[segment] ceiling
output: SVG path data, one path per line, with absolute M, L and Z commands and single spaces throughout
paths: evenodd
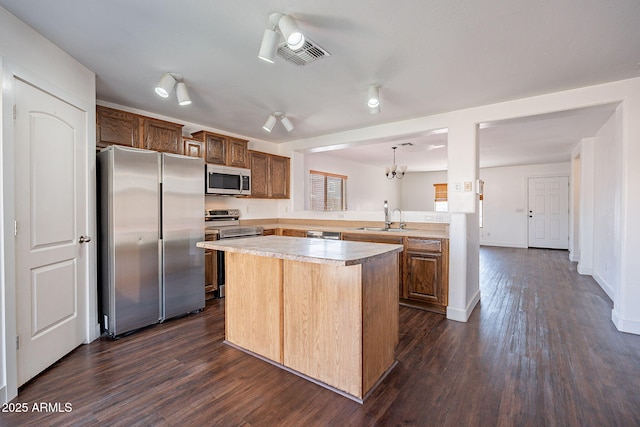
M 253 138 L 280 143 L 455 110 L 640 76 L 640 3 L 636 0 L 571 0 L 539 3 L 528 0 L 408 0 L 400 2 L 283 0 L 213 2 L 198 0 L 111 0 L 107 2 L 79 0 L 0 0 L 1 5 L 96 73 L 97 99 Z M 552 116 L 490 124 L 481 134 L 481 160 L 493 152 L 505 156 L 500 146 L 508 142 L 515 156 L 525 152 L 540 153 L 539 146 L 528 146 L 523 134 L 537 129 L 550 146 L 555 138 L 565 154 L 568 140 L 593 135 L 566 131 L 578 128 L 593 133 L 593 122 L 605 122 L 612 110 L 595 108 Z M 293 15 L 304 34 L 331 54 L 300 68 L 278 57 L 272 65 L 257 58 L 263 32 L 272 11 Z M 165 71 L 182 74 L 194 103 L 179 107 L 174 96 L 164 99 L 155 95 L 153 88 Z M 373 141 L 391 145 L 415 141 L 414 151 L 422 145 L 440 145 L 446 134 L 404 136 L 395 141 Z M 279 123 L 270 134 L 261 129 L 268 115 L 276 110 L 286 113 L 296 128 L 288 134 Z M 370 114 L 365 102 L 368 85 L 380 85 L 381 113 Z M 383 145 L 367 148 L 381 153 L 377 162 L 390 163 L 392 150 L 376 150 Z M 447 151 L 443 148 L 429 151 L 431 157 Z M 489 159 L 491 166 L 504 163 L 505 159 Z M 431 169 L 436 166 L 423 164 L 414 168 Z

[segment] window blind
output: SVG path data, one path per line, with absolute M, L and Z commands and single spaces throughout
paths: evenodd
M 347 176 L 311 170 L 310 172 L 311 178 L 311 210 L 323 211 L 346 210 L 346 184 Z
M 447 184 L 445 183 L 441 183 L 437 184 L 434 184 L 434 189 L 435 199 L 433 199 L 437 202 L 442 201 L 447 201 Z

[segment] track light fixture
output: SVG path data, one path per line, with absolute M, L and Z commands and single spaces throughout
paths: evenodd
M 188 93 L 187 87 L 185 83 L 181 81 L 177 85 L 176 89 L 176 93 L 179 105 L 183 106 L 191 104 L 191 100 Z
M 371 85 L 368 89 L 368 99 L 367 104 L 370 110 L 370 114 L 376 114 L 380 112 L 380 104 L 379 91 L 379 87 L 375 85 Z
M 276 31 L 269 29 L 265 29 L 258 57 L 266 62 L 273 63 L 274 61 L 275 54 L 277 50 L 280 38 L 280 35 Z
M 291 132 L 294 128 L 293 124 L 291 122 L 288 117 L 282 115 L 279 117 L 282 124 L 288 132 Z
M 279 120 L 287 131 L 290 132 L 294 129 L 294 127 L 290 120 L 283 113 L 279 112 L 274 112 L 268 117 L 264 125 L 263 124 L 263 129 L 268 132 L 271 132 L 277 120 Z
M 296 50 L 301 48 L 304 44 L 305 39 L 303 34 L 300 31 L 295 20 L 289 15 L 282 15 L 278 21 L 278 27 L 283 35 L 288 45 L 292 50 Z
M 165 73 L 155 87 L 155 92 L 160 96 L 164 98 L 168 98 L 175 85 L 176 89 L 176 94 L 179 105 L 183 106 L 191 104 L 191 101 L 186 84 L 184 82 L 181 75 L 174 73 Z
M 170 73 L 165 73 L 162 77 L 158 83 L 155 88 L 155 92 L 160 96 L 164 98 L 168 97 L 173 88 L 176 83 L 175 77 Z
M 276 122 L 276 118 L 272 113 L 267 119 L 264 125 L 263 124 L 263 129 L 267 131 L 267 132 L 271 132 Z
M 278 13 L 272 13 L 269 18 L 269 24 L 270 28 L 266 29 L 263 36 L 258 57 L 268 62 L 273 63 L 275 54 L 277 50 L 280 40 L 280 36 L 276 30 L 279 30 L 291 50 L 297 50 L 303 47 L 305 42 L 305 37 L 299 29 L 295 20 L 289 15 Z

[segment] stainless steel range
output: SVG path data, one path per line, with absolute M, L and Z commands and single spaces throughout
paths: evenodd
M 205 215 L 205 235 L 213 237 L 214 235 L 216 240 L 227 239 L 232 239 L 260 236 L 263 234 L 263 226 L 241 226 L 239 222 L 240 211 L 237 209 L 229 209 L 227 210 L 209 210 Z M 225 279 L 225 260 L 224 251 L 217 251 L 217 280 L 218 290 L 215 295 L 218 297 L 224 297 Z

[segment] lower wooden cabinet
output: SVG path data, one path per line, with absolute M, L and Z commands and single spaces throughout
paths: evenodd
M 307 236 L 307 232 L 306 230 L 296 229 L 280 229 L 278 234 L 282 236 L 299 237 L 305 237 Z
M 276 235 L 277 233 L 277 229 L 273 228 L 269 229 L 264 229 L 263 232 L 263 236 L 272 235 Z
M 218 267 L 217 252 L 219 251 L 207 249 L 205 251 L 205 300 L 209 300 L 215 298 L 215 293 L 218 289 L 218 280 L 217 267 Z M 216 240 L 211 236 L 205 236 L 205 240 Z
M 398 280 L 400 304 L 445 314 L 448 303 L 448 239 L 429 239 L 391 235 L 352 233 L 345 233 L 342 234 L 342 240 L 360 241 L 376 243 L 404 244 L 404 251 L 399 255 L 399 275 Z
M 423 239 L 408 237 L 405 242 L 404 265 L 404 278 L 400 301 L 407 305 L 420 307 L 445 314 L 448 303 L 448 239 Z

